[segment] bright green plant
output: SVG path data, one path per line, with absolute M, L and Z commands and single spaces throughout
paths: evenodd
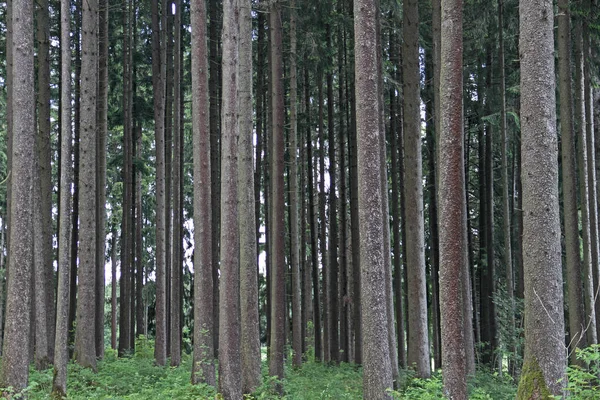
M 590 400 L 600 398 L 600 383 L 599 379 L 600 373 L 600 345 L 595 344 L 583 349 L 576 349 L 576 353 L 577 359 L 581 361 L 583 365 L 572 365 L 567 368 L 567 383 L 566 388 L 569 395 L 569 399 L 578 400 Z M 556 396 L 555 399 L 561 399 L 561 396 Z

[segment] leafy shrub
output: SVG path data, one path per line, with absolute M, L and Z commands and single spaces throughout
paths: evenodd
M 600 345 L 596 344 L 583 349 L 576 349 L 576 353 L 577 359 L 581 361 L 583 365 L 572 365 L 567 368 L 567 390 L 569 394 L 569 399 L 580 400 L 596 399 L 600 398 L 600 384 L 599 380 L 600 374 Z M 558 396 L 555 398 L 559 399 L 563 397 Z

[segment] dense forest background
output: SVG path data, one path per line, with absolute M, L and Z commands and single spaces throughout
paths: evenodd
M 69 379 L 99 371 L 114 360 L 144 359 L 189 370 L 192 384 L 213 386 L 226 399 L 242 399 L 242 393 L 290 394 L 302 366 L 339 368 L 351 382 L 363 374 L 362 394 L 367 399 L 399 397 L 425 382 L 437 382 L 442 395 L 462 400 L 481 376 L 496 376 L 522 399 L 592 390 L 597 357 L 600 273 L 599 220 L 600 93 L 598 87 L 598 9 L 595 1 L 440 0 L 220 1 L 186 0 L 9 0 L 0 9 L 0 277 L 1 386 L 7 396 L 30 387 L 29 365 L 42 372 L 53 366 L 53 396 L 66 396 L 69 359 Z

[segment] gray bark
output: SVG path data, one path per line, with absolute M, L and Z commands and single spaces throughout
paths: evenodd
M 272 161 L 270 178 L 272 185 L 271 199 L 272 223 L 272 232 L 276 232 L 271 238 L 272 263 L 271 268 L 272 277 L 271 296 L 271 344 L 269 356 L 269 375 L 280 380 L 284 378 L 285 315 L 285 251 L 284 234 L 285 230 L 284 177 L 284 101 L 283 74 L 283 56 L 281 6 L 280 1 L 273 1 L 270 6 L 271 54 L 271 76 L 272 114 Z M 277 383 L 274 389 L 282 395 L 283 391 L 281 384 Z
M 107 168 L 106 164 L 108 128 L 107 124 L 108 78 L 108 16 L 108 0 L 99 0 L 99 16 L 98 89 L 97 112 L 97 183 L 97 228 L 96 239 L 97 243 L 96 266 L 96 311 L 95 315 L 96 331 L 96 353 L 98 358 L 104 358 L 104 320 L 105 286 L 105 262 L 106 240 L 106 178 Z
M 240 281 L 241 325 L 242 389 L 243 393 L 252 393 L 261 385 L 259 328 L 257 258 L 254 184 L 252 84 L 252 30 L 251 1 L 239 0 L 240 25 L 239 42 L 238 87 L 238 120 L 239 142 L 238 179 L 240 251 Z
M 54 377 L 52 390 L 53 396 L 59 398 L 66 397 L 67 385 L 67 365 L 69 360 L 68 347 L 68 320 L 70 291 L 71 243 L 71 206 L 72 202 L 71 187 L 73 179 L 72 174 L 72 133 L 71 78 L 70 22 L 70 0 L 61 0 L 61 7 L 61 103 L 61 154 L 60 177 L 61 185 L 59 207 L 59 219 L 58 280 L 54 368 Z
M 552 3 L 536 0 L 532 1 L 520 1 L 520 39 L 519 46 L 521 66 L 522 179 L 523 195 L 523 254 L 525 301 L 525 351 L 523 372 L 521 376 L 517 398 L 529 398 L 536 392 L 543 395 L 545 390 L 555 395 L 561 395 L 565 381 L 566 357 L 564 347 L 564 323 L 558 190 L 557 139 L 555 122 L 556 110 L 555 99 L 553 14 Z M 541 370 L 545 383 L 534 378 Z
M 156 291 L 156 324 L 155 357 L 157 365 L 164 365 L 166 361 L 166 318 L 166 246 L 165 195 L 165 141 L 164 118 L 165 114 L 164 103 L 164 80 L 161 44 L 161 28 L 159 24 L 159 14 L 157 2 L 152 2 L 152 64 L 154 107 L 156 162 Z
M 577 199 L 577 172 L 575 150 L 575 137 L 573 123 L 573 110 L 570 45 L 571 41 L 570 13 L 568 0 L 559 0 L 558 27 L 558 55 L 561 133 L 563 186 L 564 226 L 568 293 L 570 346 L 571 350 L 571 362 L 576 362 L 575 348 L 585 347 L 587 342 L 584 330 L 585 324 L 583 305 L 580 251 Z
M 377 48 L 377 34 L 375 10 L 379 8 L 376 0 L 359 0 L 354 2 L 354 20 L 356 79 L 356 113 L 358 160 L 358 211 L 360 230 L 361 297 L 362 308 L 363 360 L 363 383 L 365 399 L 387 399 L 392 398 L 387 391 L 393 385 L 389 346 L 387 306 L 385 281 L 382 212 L 381 161 L 379 118 L 378 106 L 379 102 Z
M 33 255 L 32 192 L 34 162 L 35 124 L 34 118 L 35 112 L 33 39 L 33 2 L 29 0 L 12 0 L 12 25 L 13 29 L 12 42 L 13 53 L 12 62 L 12 102 L 13 110 L 20 110 L 12 115 L 12 160 L 11 173 L 14 178 L 10 194 L 11 198 L 10 217 L 11 225 L 8 251 L 9 255 L 8 270 L 6 314 L 2 366 L 0 372 L 0 382 L 3 388 L 11 386 L 18 390 L 25 389 L 28 381 L 28 358 L 23 356 L 23 349 L 29 348 L 30 312 L 32 306 L 31 291 Z
M 299 202 L 298 175 L 297 138 L 298 134 L 297 119 L 297 69 L 296 62 L 297 54 L 296 19 L 295 0 L 291 0 L 290 7 L 290 40 L 291 44 L 290 57 L 290 121 L 291 125 L 289 150 L 291 159 L 290 166 L 290 193 L 291 257 L 292 279 L 292 333 L 293 365 L 299 367 L 302 362 L 302 339 L 301 296 L 300 251 L 299 246 L 305 243 L 299 243 L 300 235 L 298 231 L 299 227 L 298 210 Z
M 182 294 L 181 290 L 182 284 L 183 258 L 182 219 L 181 198 L 183 194 L 180 190 L 182 177 L 180 173 L 182 160 L 180 151 L 181 141 L 180 129 L 182 121 L 181 116 L 181 31 L 181 4 L 180 0 L 175 0 L 174 37 L 174 51 L 173 84 L 174 88 L 173 103 L 173 129 L 172 133 L 173 143 L 172 184 L 173 203 L 172 246 L 171 277 L 170 324 L 170 334 L 171 366 L 179 366 L 181 362 L 181 348 L 182 326 L 181 316 L 182 304 Z
M 44 370 L 52 361 L 52 354 L 54 346 L 54 284 L 52 256 L 52 225 L 51 214 L 52 200 L 50 154 L 50 86 L 49 33 L 49 12 L 47 0 L 43 0 L 37 4 L 36 12 L 37 28 L 36 34 L 38 46 L 37 55 L 38 85 L 37 98 L 38 108 L 37 113 L 36 156 L 36 164 L 34 189 L 34 237 L 35 313 L 35 365 L 38 370 Z
M 97 155 L 96 134 L 96 107 L 97 79 L 98 9 L 96 0 L 90 0 L 83 3 L 82 14 L 82 49 L 81 72 L 81 112 L 80 163 L 79 185 L 80 189 L 80 225 L 79 246 L 78 291 L 76 317 L 75 350 L 75 358 L 80 365 L 96 370 L 95 325 L 96 287 L 96 228 L 97 224 L 96 213 L 96 161 Z
M 594 303 L 595 289 L 597 285 L 597 271 L 593 270 L 590 237 L 590 224 L 588 174 L 587 141 L 585 133 L 585 119 L 583 79 L 582 28 L 580 22 L 576 20 L 574 31 L 574 65 L 575 69 L 574 92 L 574 121 L 578 122 L 575 126 L 577 130 L 577 156 L 580 197 L 581 223 L 583 246 L 583 268 L 585 291 L 585 311 L 587 331 L 586 332 L 587 340 L 589 344 L 597 343 L 596 323 L 597 325 Z
M 239 21 L 239 10 L 237 0 L 225 0 L 223 4 L 223 55 L 222 59 L 223 91 L 221 114 L 222 119 L 221 154 L 221 237 L 220 267 L 219 312 L 219 390 L 225 399 L 240 399 L 242 394 L 240 351 L 241 336 L 240 325 L 240 287 L 238 207 L 238 142 L 239 134 L 237 128 L 237 76 Z

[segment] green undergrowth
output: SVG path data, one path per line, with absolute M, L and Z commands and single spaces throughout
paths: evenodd
M 94 373 L 73 363 L 69 364 L 68 375 L 68 399 L 154 399 L 158 400 L 189 399 L 221 399 L 214 388 L 206 385 L 190 385 L 191 357 L 184 354 L 181 367 L 158 367 L 154 365 L 151 343 L 139 342 L 136 356 L 117 358 L 114 350 L 107 350 L 104 360 L 98 362 L 98 371 Z M 343 364 L 335 366 L 309 361 L 304 363 L 301 368 L 293 368 L 288 364 L 285 371 L 286 377 L 282 382 L 277 382 L 268 377 L 266 358 L 263 353 L 263 383 L 253 395 L 244 397 L 248 400 L 278 399 L 282 398 L 291 400 L 342 399 L 362 399 L 362 369 L 352 364 Z M 482 372 L 477 373 L 469 382 L 469 398 L 476 400 L 493 400 L 514 399 L 516 394 L 516 384 L 508 377 L 500 377 L 489 372 Z M 404 371 L 400 380 L 400 390 L 390 392 L 396 400 L 422 400 L 443 399 L 443 389 L 441 373 L 436 373 L 429 379 L 419 379 Z M 30 384 L 23 396 L 14 396 L 33 400 L 42 399 L 50 399 L 52 380 L 52 370 L 39 372 L 32 370 L 30 376 Z M 281 383 L 285 391 L 283 396 L 275 394 L 273 390 L 277 383 Z
M 474 400 L 506 400 L 515 398 L 516 390 L 516 386 L 510 377 L 506 376 L 502 377 L 488 371 L 479 371 L 468 381 L 469 399 Z M 410 374 L 404 373 L 401 377 L 400 390 L 391 392 L 395 400 L 431 400 L 444 399 L 443 392 L 443 385 L 441 372 L 437 371 L 430 379 L 422 379 L 414 377 Z

